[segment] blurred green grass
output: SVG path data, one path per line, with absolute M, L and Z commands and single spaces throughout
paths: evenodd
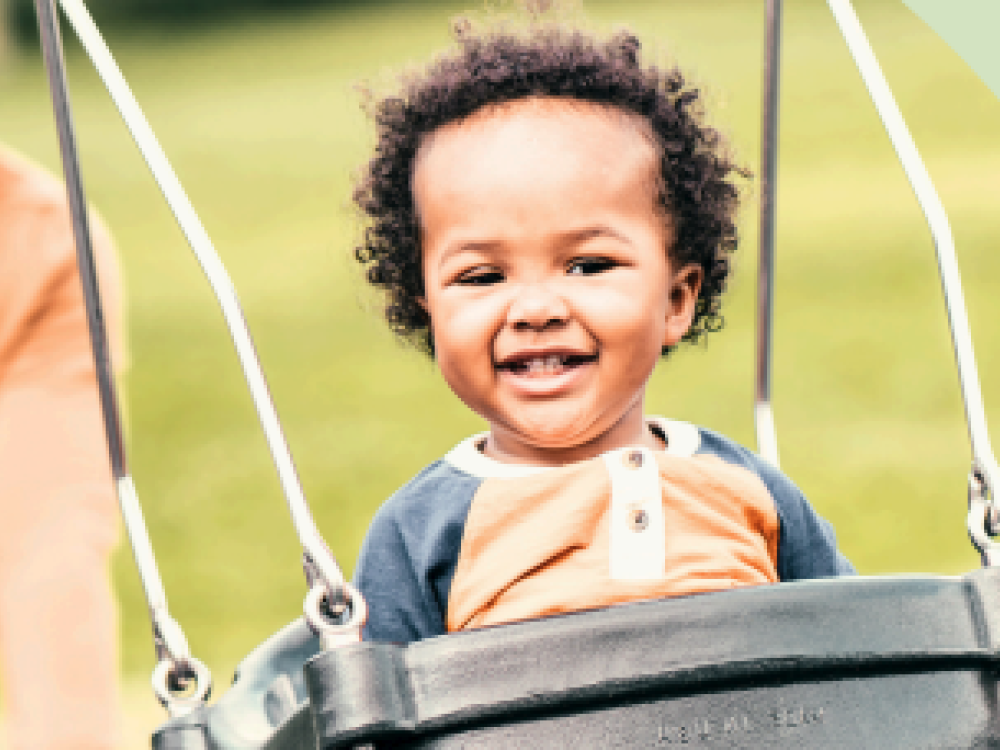
M 350 259 L 358 226 L 348 204 L 351 176 L 372 141 L 353 85 L 425 58 L 448 40 L 448 19 L 468 5 L 437 2 L 311 13 L 284 22 L 250 22 L 182 35 L 153 33 L 112 41 L 118 61 L 235 281 L 312 508 L 330 546 L 348 574 L 371 513 L 396 487 L 482 424 L 447 392 L 432 363 L 393 341 Z M 811 0 L 786 8 L 778 214 L 778 273 L 774 395 L 782 465 L 837 528 L 842 547 L 863 573 L 961 572 L 979 564 L 964 533 L 965 483 L 970 455 L 929 232 L 825 3 Z M 114 230 L 125 271 L 131 362 L 125 384 L 131 464 L 173 613 L 221 685 L 239 658 L 300 611 L 304 590 L 297 545 L 249 395 L 213 296 L 101 84 L 80 52 L 72 49 L 68 67 L 87 194 Z M 950 215 L 960 256 L 989 417 L 1000 419 L 1000 331 L 995 324 L 1000 220 L 1000 101 L 942 41 L 900 3 L 858 0 L 855 4 Z M 742 161 L 757 170 L 764 4 L 735 0 L 647 2 L 585 2 L 586 15 L 603 29 L 621 21 L 638 30 L 647 46 L 678 61 L 708 92 L 711 119 L 729 135 Z M 648 411 L 709 425 L 753 447 L 753 303 L 756 278 L 756 188 L 749 185 L 742 223 L 744 236 L 723 332 L 665 362 L 651 382 Z M 11 61 L 0 77 L 0 138 L 58 171 L 56 142 L 42 64 L 35 58 Z M 121 604 L 122 670 L 129 676 L 148 674 L 153 664 L 148 617 L 128 549 L 120 549 L 113 568 Z

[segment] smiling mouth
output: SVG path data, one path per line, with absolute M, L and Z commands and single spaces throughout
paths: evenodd
M 597 360 L 597 355 L 565 354 L 548 354 L 540 356 L 528 356 L 520 358 L 515 358 L 498 364 L 496 369 L 520 375 L 525 375 L 531 377 L 539 377 L 557 374 L 565 371 Z

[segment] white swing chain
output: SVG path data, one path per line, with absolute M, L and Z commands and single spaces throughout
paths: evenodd
M 343 604 L 345 578 L 322 538 L 310 513 L 233 285 L 200 220 L 82 0 L 59 0 L 60 4 L 113 100 L 197 258 L 219 302 L 245 376 L 278 473 L 295 529 L 305 552 L 307 576 L 318 578 L 326 590 L 331 604 L 335 609 Z
M 154 690 L 172 715 L 181 715 L 202 704 L 211 688 L 211 677 L 204 665 L 192 657 L 181 627 L 170 616 L 133 483 L 128 471 L 114 384 L 86 214 L 86 202 L 79 170 L 57 14 L 53 0 L 35 0 L 42 50 L 48 75 L 75 242 L 79 269 L 97 378 L 98 393 L 104 418 L 111 467 L 123 517 L 149 606 L 153 626 L 156 654 L 159 661 L 154 677 Z
M 779 466 L 778 444 L 771 398 L 772 384 L 772 355 L 775 272 L 775 219 L 777 163 L 780 99 L 780 61 L 782 0 L 767 0 L 766 48 L 763 109 L 762 113 L 761 158 L 760 176 L 761 180 L 759 231 L 759 256 L 757 298 L 755 366 L 755 393 L 754 416 L 758 454 L 775 466 Z

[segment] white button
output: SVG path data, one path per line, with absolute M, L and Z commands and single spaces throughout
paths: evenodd
M 642 448 L 631 447 L 603 454 L 610 480 L 611 490 L 609 509 L 609 577 L 618 580 L 655 580 L 663 577 L 665 560 L 665 522 L 658 464 L 651 452 Z
M 642 532 L 648 528 L 649 524 L 649 514 L 647 510 L 640 506 L 629 508 L 628 521 L 629 528 L 636 533 Z

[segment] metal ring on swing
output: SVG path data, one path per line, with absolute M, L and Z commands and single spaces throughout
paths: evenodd
M 972 471 L 969 476 L 969 511 L 967 517 L 967 526 L 969 535 L 973 544 L 980 553 L 984 567 L 1000 564 L 1000 545 L 992 536 L 996 529 L 996 510 L 990 502 L 987 496 L 987 484 L 984 477 L 977 471 Z
M 159 661 L 153 671 L 151 679 L 153 690 L 160 702 L 172 716 L 181 716 L 203 705 L 210 695 L 212 684 L 210 671 L 201 661 L 193 657 L 189 657 L 177 663 L 167 658 Z
M 310 627 L 319 637 L 324 650 L 360 640 L 360 632 L 367 618 L 368 610 L 364 598 L 356 588 L 348 582 L 344 580 L 339 591 L 345 601 L 340 613 L 331 613 L 328 603 L 329 591 L 321 582 L 314 585 L 306 595 L 304 603 L 304 613 L 306 621 Z M 336 618 L 346 610 L 346 620 L 339 622 Z

